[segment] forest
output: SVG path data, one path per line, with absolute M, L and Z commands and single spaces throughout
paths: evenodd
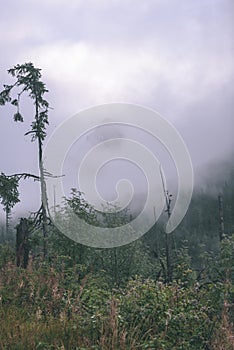
M 0 169 L 0 200 L 5 216 L 0 225 L 0 349 L 19 350 L 79 350 L 97 349 L 110 350 L 146 349 L 157 350 L 234 350 L 234 167 L 231 159 L 218 177 L 211 173 L 204 186 L 196 186 L 187 214 L 181 223 L 171 235 L 164 232 L 164 225 L 173 207 L 176 194 L 165 191 L 165 209 L 161 219 L 141 238 L 127 245 L 111 248 L 92 248 L 75 242 L 59 231 L 48 215 L 46 204 L 46 179 L 48 175 L 43 167 L 43 149 L 49 122 L 50 105 L 46 98 L 48 91 L 41 78 L 41 70 L 30 63 L 16 65 L 8 71 L 13 85 L 4 85 L 0 95 L 0 108 L 4 109 L 10 103 L 15 110 L 12 123 L 24 123 L 24 114 L 21 110 L 21 98 L 25 93 L 33 107 L 31 128 L 24 137 L 31 137 L 31 141 L 36 143 L 38 152 L 38 175 L 24 172 L 7 175 L 5 169 Z M 11 216 L 14 207 L 20 201 L 19 184 L 33 179 L 40 190 L 40 207 L 36 213 L 16 219 Z M 76 189 L 72 189 L 70 197 L 65 199 L 67 208 L 71 208 L 83 220 L 97 226 L 100 219 L 93 208 L 87 203 L 83 194 Z M 130 220 L 127 212 L 116 213 L 114 207 L 112 213 L 104 215 L 102 222 L 107 227 L 115 227 Z M 57 212 L 62 218 L 67 215 L 66 209 Z

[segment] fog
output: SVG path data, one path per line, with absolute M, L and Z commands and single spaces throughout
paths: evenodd
M 44 2 L 24 0 L 18 3 L 12 0 L 1 4 L 0 24 L 2 35 L 0 39 L 1 51 L 0 64 L 1 84 L 13 82 L 6 71 L 14 65 L 31 61 L 42 70 L 42 78 L 49 90 L 47 97 L 52 107 L 49 116 L 48 140 L 52 133 L 62 122 L 85 108 L 104 103 L 117 102 L 125 102 L 145 106 L 156 110 L 178 130 L 186 144 L 193 163 L 195 179 L 195 188 L 207 188 L 207 182 L 215 184 L 209 187 L 216 192 L 216 179 L 220 179 L 217 183 L 226 182 L 229 166 L 232 162 L 234 141 L 233 134 L 234 126 L 233 109 L 234 105 L 233 92 L 233 76 L 234 70 L 233 49 L 233 29 L 234 9 L 232 0 L 203 1 L 181 0 L 170 1 L 160 0 L 133 1 L 103 0 L 75 1 L 53 0 Z M 22 172 L 38 173 L 37 144 L 31 142 L 30 137 L 23 135 L 29 130 L 33 117 L 33 106 L 25 96 L 22 101 L 21 111 L 25 118 L 24 124 L 13 122 L 14 108 L 9 106 L 0 107 L 0 170 L 7 174 Z M 177 191 L 177 177 L 175 165 L 163 146 L 149 136 L 139 131 L 114 126 L 95 129 L 86 135 L 68 156 L 65 166 L 67 170 L 67 190 L 76 184 L 77 167 L 84 154 L 98 142 L 112 138 L 132 138 L 149 147 L 161 161 L 167 182 L 167 186 L 173 193 Z M 120 162 L 101 170 L 97 181 L 104 198 L 111 200 L 115 193 L 115 182 L 123 176 L 129 178 L 136 190 L 136 198 L 144 197 L 145 185 L 140 171 Z M 21 201 L 13 210 L 13 216 L 27 215 L 31 211 L 36 211 L 39 207 L 39 184 L 27 180 L 20 184 Z

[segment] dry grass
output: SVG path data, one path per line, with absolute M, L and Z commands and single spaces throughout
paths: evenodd
M 104 286 L 98 286 L 99 280 L 95 280 L 91 275 L 80 278 L 79 283 L 75 284 L 73 288 L 67 282 L 65 272 L 56 272 L 52 267 L 36 270 L 31 266 L 29 270 L 21 270 L 9 263 L 0 272 L 0 350 L 86 350 L 90 349 L 103 350 L 118 350 L 161 349 L 172 350 L 169 345 L 161 346 L 161 344 L 173 344 L 173 350 L 182 349 L 181 345 L 185 339 L 184 334 L 177 333 L 177 320 L 174 329 L 168 321 L 168 307 L 176 310 L 177 303 L 184 313 L 184 319 L 178 320 L 188 334 L 193 328 L 186 326 L 186 322 L 193 322 L 193 312 L 190 311 L 190 318 L 186 321 L 188 314 L 186 307 L 190 305 L 189 298 L 194 301 L 193 291 L 182 288 L 180 297 L 177 287 L 162 285 L 155 291 L 155 282 L 144 282 L 138 281 L 124 294 L 113 293 L 109 295 L 103 294 Z M 234 350 L 233 328 L 228 319 L 228 312 L 231 306 L 225 303 L 222 315 L 222 321 L 219 325 L 212 343 L 212 350 Z M 156 298 L 163 307 L 157 310 Z M 154 339 L 161 341 L 159 346 L 154 345 Z M 198 322 L 205 322 L 206 318 L 201 317 Z M 129 307 L 124 317 L 125 306 Z M 158 321 L 162 322 L 162 328 L 159 327 Z M 188 297 L 188 305 L 184 302 Z M 139 312 L 143 312 L 143 316 L 139 316 Z
M 233 325 L 229 320 L 229 318 L 228 313 L 229 309 L 234 307 L 233 303 L 231 305 L 226 302 L 225 301 L 222 314 L 221 323 L 220 327 L 216 332 L 214 339 L 212 343 L 212 350 L 234 350 L 234 329 Z

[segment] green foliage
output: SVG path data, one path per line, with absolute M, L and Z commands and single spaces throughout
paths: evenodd
M 11 262 L 15 260 L 15 253 L 11 245 L 4 243 L 6 244 L 0 244 L 0 269 L 4 267 L 8 262 Z
M 191 256 L 189 255 L 188 242 L 184 242 L 182 246 L 177 250 L 176 255 L 176 262 L 173 271 L 174 280 L 181 282 L 187 285 L 192 284 L 196 280 L 197 274 L 191 268 Z
M 1 272 L 1 279 L 3 283 L 0 290 L 1 302 L 0 311 L 1 325 L 4 319 L 1 335 L 2 346 L 17 344 L 19 350 L 40 347 L 57 349 L 62 346 L 66 349 L 84 348 L 109 349 L 133 349 L 137 348 L 146 349 L 187 349 L 196 350 L 203 349 L 210 342 L 213 335 L 213 328 L 218 319 L 220 313 L 221 289 L 214 284 L 205 288 L 200 288 L 195 284 L 187 288 L 178 284 L 168 285 L 150 280 L 143 280 L 139 277 L 129 282 L 125 289 L 110 290 L 104 274 L 96 275 L 88 274 L 82 279 L 78 272 L 81 267 L 59 271 L 42 265 L 39 269 L 31 271 L 17 269 L 10 267 Z M 11 332 L 7 329 L 7 325 L 11 328 Z M 16 335 L 12 339 L 11 334 Z M 11 323 L 9 318 L 11 314 Z
M 6 213 L 6 236 L 9 236 L 9 224 L 11 211 L 15 204 L 19 202 L 19 197 L 18 186 L 19 178 L 16 176 L 10 176 L 12 177 L 7 176 L 2 172 L 0 176 L 0 201 L 3 206 L 3 208 Z
M 201 289 L 195 284 L 187 288 L 177 284 L 167 285 L 149 280 L 143 282 L 139 279 L 130 282 L 126 291 L 121 298 L 121 306 L 120 313 L 127 329 L 134 325 L 135 337 L 140 332 L 142 339 L 142 348 L 153 349 L 163 348 L 168 349 L 204 349 L 211 337 L 213 324 L 216 320 L 220 305 L 215 302 L 213 294 L 215 289 L 215 296 L 220 298 L 220 290 L 216 285 L 212 285 L 213 291 L 209 286 L 205 289 Z
M 98 224 L 96 211 L 95 210 L 85 199 L 83 193 L 72 187 L 71 191 L 71 195 L 69 198 L 65 198 L 66 203 L 79 218 L 93 225 Z
M 0 195 L 1 203 L 3 206 L 5 211 L 9 211 L 13 208 L 15 204 L 19 202 L 18 182 L 20 180 L 16 177 L 9 177 L 7 176 L 3 173 L 1 173 L 0 178 Z
M 41 262 L 40 257 L 31 259 L 28 270 L 20 269 L 12 265 L 9 252 L 1 250 L 2 256 L 5 255 L 0 274 L 0 294 L 1 348 L 24 349 L 40 348 L 47 349 L 111 349 L 115 350 L 130 349 L 203 350 L 217 344 L 220 338 L 218 330 L 228 327 L 231 340 L 231 329 L 227 321 L 228 313 L 223 311 L 223 305 L 233 297 L 233 283 L 224 272 L 228 272 L 232 265 L 233 253 L 233 237 L 224 241 L 220 255 L 217 259 L 223 276 L 219 281 L 208 281 L 204 276 L 199 282 L 195 279 L 191 279 L 189 283 L 181 278 L 171 284 L 166 284 L 162 282 L 137 276 L 131 279 L 120 288 L 112 287 L 108 276 L 104 270 L 97 271 L 90 267 L 74 263 L 70 257 L 59 255 L 49 262 Z M 179 273 L 186 277 L 190 259 L 181 257 L 179 264 Z M 225 343 L 226 349 L 231 349 L 230 342 L 227 337 Z
M 222 241 L 221 246 L 220 265 L 219 269 L 221 274 L 223 278 L 230 280 L 234 283 L 234 233 L 231 237 L 227 237 Z
M 4 89 L 0 94 L 0 105 L 4 105 L 9 102 L 17 108 L 17 111 L 14 115 L 14 120 L 17 121 L 23 122 L 23 117 L 19 110 L 19 104 L 21 95 L 25 92 L 27 92 L 29 96 L 34 102 L 36 108 L 35 119 L 31 125 L 31 130 L 26 134 L 32 134 L 32 140 L 39 138 L 42 142 L 45 138 L 46 134 L 46 127 L 48 124 L 48 113 L 49 105 L 48 101 L 44 99 L 44 94 L 48 92 L 44 84 L 41 80 L 41 69 L 35 68 L 32 62 L 22 64 L 18 64 L 12 68 L 7 71 L 12 77 L 16 79 L 15 83 L 11 85 L 4 85 Z M 17 98 L 11 98 L 12 89 L 17 88 L 21 89 L 17 93 Z

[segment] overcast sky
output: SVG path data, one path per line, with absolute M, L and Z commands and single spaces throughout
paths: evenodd
M 230 157 L 234 143 L 234 119 L 233 115 L 234 105 L 234 5 L 233 0 L 74 0 L 67 1 L 63 0 L 8 0 L 1 3 L 0 20 L 0 49 L 0 80 L 1 84 L 11 81 L 6 72 L 13 65 L 30 61 L 42 69 L 43 78 L 49 90 L 48 99 L 54 109 L 50 111 L 50 125 L 49 134 L 62 121 L 84 108 L 102 103 L 115 102 L 130 102 L 153 108 L 174 124 L 186 142 L 196 171 L 205 164 Z M 0 170 L 8 174 L 23 171 L 37 172 L 36 145 L 31 144 L 29 138 L 22 135 L 29 129 L 31 121 L 30 113 L 32 109 L 28 103 L 23 101 L 22 114 L 26 114 L 25 124 L 21 125 L 12 122 L 13 109 L 0 107 L 0 145 L 1 149 Z M 27 194 L 22 194 L 22 201 L 26 201 Z

